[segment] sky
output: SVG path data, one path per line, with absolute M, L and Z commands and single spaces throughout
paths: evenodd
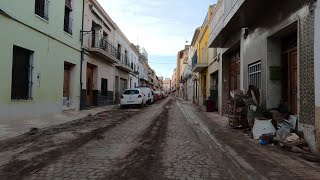
M 191 41 L 196 28 L 202 25 L 203 22 L 210 4 L 215 4 L 217 0 L 97 0 L 130 41 L 135 44 L 142 46 L 147 50 L 149 57 L 149 64 L 156 72 L 157 76 L 162 76 L 166 78 L 170 78 L 176 65 L 176 58 L 178 51 L 182 50 L 186 44 L 186 41 Z

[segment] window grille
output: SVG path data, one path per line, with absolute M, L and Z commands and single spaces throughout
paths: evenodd
M 257 61 L 259 62 L 256 62 L 248 66 L 249 77 L 248 81 L 249 85 L 253 85 L 260 89 L 261 89 L 261 75 L 262 77 L 261 70 L 261 61 Z

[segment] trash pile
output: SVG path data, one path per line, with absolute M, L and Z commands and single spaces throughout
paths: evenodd
M 309 153 L 310 149 L 307 143 L 304 139 L 304 135 L 303 132 L 298 130 L 298 117 L 290 114 L 282 110 L 281 105 L 278 109 L 266 110 L 261 107 L 261 99 L 259 90 L 257 87 L 250 85 L 246 94 L 238 90 L 230 92 L 231 99 L 229 102 L 228 114 L 229 124 L 232 128 L 242 128 L 245 134 L 259 141 L 259 144 L 264 145 L 271 144 L 278 145 L 286 149 L 296 153 Z

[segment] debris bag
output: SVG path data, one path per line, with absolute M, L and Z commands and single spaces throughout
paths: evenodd
M 253 130 L 252 128 L 253 138 L 259 140 L 261 136 L 261 135 L 266 134 L 275 134 L 276 130 L 272 124 L 272 122 L 271 124 L 272 119 L 267 119 L 260 117 L 256 117 L 254 123 Z
M 278 128 L 279 128 L 276 132 L 276 139 L 283 141 L 289 136 L 291 135 L 292 125 L 289 123 L 285 121 L 280 122 L 278 124 Z

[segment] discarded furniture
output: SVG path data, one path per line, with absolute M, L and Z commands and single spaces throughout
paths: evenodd
M 228 118 L 229 124 L 232 128 L 243 127 L 244 127 L 246 120 L 246 108 L 247 108 L 245 103 L 244 100 L 246 97 L 241 91 L 237 91 L 235 92 L 230 92 L 231 99 L 229 100 L 228 105 Z

